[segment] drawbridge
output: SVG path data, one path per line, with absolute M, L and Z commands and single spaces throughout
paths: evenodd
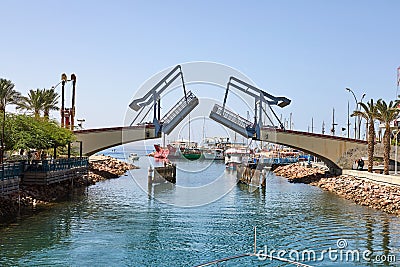
M 161 133 L 168 134 L 200 103 L 198 99 L 191 91 L 187 92 L 185 85 L 184 78 L 181 66 L 179 65 L 174 68 L 151 89 L 142 97 L 131 102 L 129 106 L 132 110 L 138 111 L 138 113 L 130 125 L 131 126 L 137 123 L 143 123 L 144 118 L 146 117 L 153 108 L 154 114 L 153 119 L 153 123 L 155 127 L 155 136 L 161 137 Z M 184 96 L 161 118 L 161 95 L 173 82 L 181 77 L 181 79 Z M 142 115 L 147 106 L 148 108 L 143 117 Z
M 341 160 L 354 150 L 366 148 L 367 142 L 361 140 L 289 130 L 286 129 L 274 111 L 273 107 L 283 108 L 290 104 L 291 100 L 285 97 L 278 97 L 268 93 L 235 77 L 231 76 L 227 84 L 224 99 L 222 105 L 215 104 L 209 115 L 211 119 L 236 132 L 247 138 L 279 144 L 298 149 L 322 159 L 333 171 L 343 167 Z M 92 129 L 75 131 L 77 142 L 81 144 L 82 154 L 91 155 L 104 149 L 130 142 L 161 137 L 161 133 L 170 134 L 177 125 L 192 111 L 198 106 L 199 100 L 193 92 L 186 90 L 184 78 L 181 66 L 177 65 L 168 73 L 143 96 L 132 101 L 129 106 L 133 110 L 138 111 L 130 126 L 98 129 Z M 233 90 L 237 90 L 254 98 L 254 120 L 246 119 L 226 107 L 229 92 Z M 165 92 L 174 82 L 180 80 L 183 91 L 183 95 L 170 110 L 161 117 L 161 98 Z M 153 122 L 142 122 L 153 110 Z
M 209 116 L 210 118 L 247 138 L 251 138 L 257 140 L 261 140 L 260 131 L 263 125 L 262 115 L 264 114 L 268 119 L 272 126 L 276 127 L 272 116 L 267 114 L 266 107 L 270 110 L 276 119 L 281 129 L 285 128 L 272 108 L 275 105 L 282 108 L 290 104 L 292 101 L 285 97 L 276 97 L 264 91 L 237 78 L 232 76 L 227 84 L 223 105 L 214 104 L 215 105 Z M 231 111 L 226 108 L 226 104 L 229 91 L 232 88 L 236 89 L 254 98 L 254 121 L 252 122 Z

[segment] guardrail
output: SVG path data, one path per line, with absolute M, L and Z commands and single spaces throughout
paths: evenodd
M 27 165 L 26 171 L 31 172 L 43 172 L 58 171 L 70 169 L 75 168 L 88 167 L 89 163 L 88 157 L 77 157 L 73 158 L 66 159 L 44 160 L 34 160 Z
M 12 163 L 8 163 L 0 164 L 0 195 L 5 195 L 10 193 L 17 192 L 19 189 L 19 185 L 21 177 L 24 167 L 24 163 L 22 162 L 14 162 Z
M 288 164 L 297 163 L 299 159 L 298 157 L 286 157 L 282 158 L 262 158 L 259 163 L 266 164 Z
M 24 164 L 21 162 L 17 162 L 13 163 L 8 163 L 0 164 L 0 179 L 1 181 L 16 177 L 21 176 L 23 169 Z
M 237 114 L 225 108 L 225 109 L 221 106 L 217 104 L 215 104 L 212 111 L 213 112 L 227 119 L 233 123 L 242 127 L 245 128 L 252 125 L 252 122 L 249 121 Z

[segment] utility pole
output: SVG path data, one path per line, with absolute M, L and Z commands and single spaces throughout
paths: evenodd
M 291 131 L 292 129 L 292 111 L 290 114 L 289 121 L 289 125 Z
M 325 124 L 323 120 L 322 125 L 322 134 L 325 134 Z

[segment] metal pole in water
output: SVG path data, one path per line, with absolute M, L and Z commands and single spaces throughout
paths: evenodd
M 151 183 L 153 179 L 153 169 L 150 165 L 148 169 L 148 183 Z
M 256 232 L 256 226 L 254 226 L 254 254 L 258 253 L 257 252 L 257 242 L 256 237 L 257 239 Z
M 398 152 L 398 145 L 397 136 L 399 132 L 398 129 L 395 136 L 395 173 L 393 174 L 397 175 L 398 163 L 397 164 Z

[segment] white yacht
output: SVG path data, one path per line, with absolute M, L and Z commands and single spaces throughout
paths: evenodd
M 202 151 L 204 159 L 209 160 L 223 160 L 224 158 L 224 150 L 219 148 L 204 148 Z
M 242 147 L 234 147 L 227 149 L 225 152 L 225 164 L 227 168 L 232 169 L 236 169 L 237 165 L 248 162 L 250 155 L 250 151 L 248 148 Z
M 131 161 L 134 161 L 139 159 L 139 157 L 137 153 L 130 153 L 129 158 Z

